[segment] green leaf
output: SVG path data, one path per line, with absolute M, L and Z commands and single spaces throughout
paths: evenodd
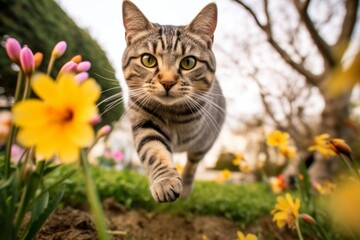
M 44 176 L 52 172 L 60 166 L 61 165 L 54 165 L 52 166 L 46 166 L 46 168 L 44 170 L 43 174 Z
M 301 161 L 299 168 L 299 171 L 303 178 L 302 180 L 297 179 L 297 186 L 299 191 L 301 195 L 302 201 L 304 202 L 308 209 L 307 210 L 311 212 L 313 212 L 312 193 L 312 187 L 310 177 L 308 172 L 304 161 Z
M 13 180 L 15 179 L 15 175 L 13 173 L 6 181 L 2 181 L 0 184 L 0 191 L 6 188 L 11 185 Z
M 50 193 L 46 192 L 38 199 L 34 203 L 34 205 L 32 211 L 31 218 L 31 222 L 32 222 L 36 221 L 41 214 L 47 206 L 48 204 L 49 198 L 49 194 Z
M 60 202 L 64 194 L 64 187 L 62 187 L 57 193 L 54 198 L 50 200 L 47 206 L 41 213 L 34 222 L 31 222 L 31 225 L 28 232 L 24 234 L 21 238 L 23 240 L 29 240 L 33 239 L 38 231 L 48 218 L 50 214 L 54 211 Z

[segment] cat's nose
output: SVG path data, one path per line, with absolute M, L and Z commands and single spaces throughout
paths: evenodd
M 163 86 L 167 92 L 176 84 L 176 81 L 174 80 L 161 80 L 160 82 Z

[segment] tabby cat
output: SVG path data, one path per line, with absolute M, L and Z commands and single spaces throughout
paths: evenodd
M 216 4 L 212 3 L 204 7 L 191 23 L 186 26 L 178 26 L 162 25 L 151 23 L 144 15 L 132 2 L 125 0 L 123 4 L 123 21 L 127 46 L 124 52 L 122 66 L 125 79 L 129 89 L 129 100 L 128 113 L 132 126 L 135 147 L 150 181 L 150 188 L 153 198 L 159 202 L 170 202 L 176 200 L 179 196 L 186 197 L 191 193 L 195 171 L 199 162 L 212 146 L 224 121 L 225 101 L 218 82 L 215 78 L 216 63 L 212 50 L 213 38 L 217 22 L 217 9 Z M 188 159 L 181 178 L 172 161 L 172 152 L 187 152 Z

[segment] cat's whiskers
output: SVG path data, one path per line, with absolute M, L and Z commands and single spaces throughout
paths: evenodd
M 221 127 L 214 118 L 209 111 L 205 108 L 203 106 L 190 96 L 187 96 L 187 100 L 188 98 L 193 104 L 193 106 L 196 106 L 202 114 L 203 112 L 205 116 L 204 120 L 206 121 L 209 120 L 213 126 L 214 127 L 215 127 L 217 132 L 219 132 L 221 128 Z M 209 126 L 211 130 L 212 132 L 212 128 Z
M 207 98 L 208 97 L 207 94 L 196 94 L 195 96 L 201 100 L 214 107 L 214 110 L 218 112 L 219 114 L 223 115 L 227 114 L 226 113 L 223 107 L 220 106 L 214 102 Z

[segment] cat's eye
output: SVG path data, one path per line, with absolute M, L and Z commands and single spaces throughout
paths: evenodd
M 145 67 L 152 68 L 156 66 L 157 66 L 157 61 L 155 57 L 149 54 L 143 54 L 141 57 L 141 62 Z
M 183 58 L 180 63 L 180 67 L 185 70 L 189 70 L 195 67 L 196 63 L 196 58 L 192 56 L 188 56 L 188 57 Z

